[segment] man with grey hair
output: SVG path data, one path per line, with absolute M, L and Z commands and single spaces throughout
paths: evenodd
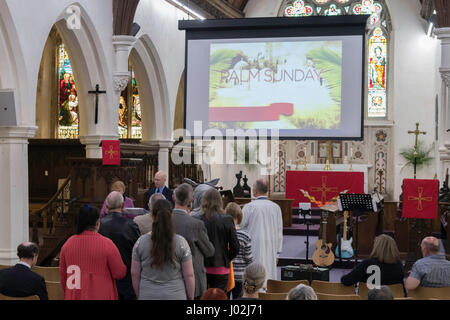
M 140 232 L 143 235 L 150 232 L 152 229 L 152 225 L 153 221 L 152 216 L 152 209 L 157 200 L 164 199 L 165 199 L 164 195 L 160 193 L 154 193 L 150 198 L 148 205 L 149 209 L 150 212 L 147 214 L 139 216 L 134 217 L 134 222 L 138 225 Z
M 207 283 L 206 272 L 204 264 L 204 258 L 213 256 L 215 251 L 214 245 L 210 242 L 204 222 L 189 215 L 189 208 L 193 200 L 193 190 L 192 186 L 186 183 L 182 183 L 174 192 L 175 207 L 173 211 L 173 218 L 175 233 L 184 237 L 187 241 L 191 249 L 193 265 L 195 277 L 195 293 L 194 297 L 199 298 L 207 289 Z
M 317 300 L 317 297 L 313 289 L 309 286 L 302 284 L 300 284 L 294 288 L 290 290 L 287 296 L 287 300 Z
M 113 190 L 106 198 L 106 204 L 109 212 L 107 216 L 101 219 L 99 233 L 112 240 L 120 252 L 122 260 L 127 267 L 127 273 L 124 279 L 116 281 L 120 301 L 121 300 L 135 300 L 136 296 L 132 286 L 130 268 L 131 270 L 131 258 L 134 245 L 140 236 L 139 228 L 135 222 L 123 216 L 122 212 L 123 206 L 123 197 L 121 193 Z
M 414 263 L 410 274 L 405 283 L 405 288 L 409 291 L 416 289 L 419 286 L 436 288 L 443 287 L 450 287 L 450 261 L 446 260 L 445 254 L 441 254 L 439 240 L 434 237 L 427 237 L 422 240 L 421 246 L 421 250 L 424 258 L 420 259 Z
M 167 174 L 163 171 L 159 171 L 155 174 L 154 178 L 154 182 L 153 180 L 155 187 L 151 189 L 150 189 L 145 193 L 144 200 L 144 209 L 149 210 L 148 203 L 151 196 L 156 193 L 161 193 L 174 207 L 173 196 L 173 191 L 166 187 L 167 178 Z
M 368 300 L 394 300 L 394 297 L 391 289 L 387 286 L 382 286 L 378 289 L 376 288 L 369 290 L 368 295 Z
M 283 230 L 282 213 L 280 207 L 275 203 L 269 200 L 267 196 L 268 190 L 268 182 L 264 179 L 258 179 L 252 189 L 255 200 L 245 205 L 243 209 L 243 218 L 240 227 L 248 232 L 252 240 L 252 248 L 254 261 L 263 265 L 266 271 L 266 283 L 268 279 L 277 279 L 277 265 L 278 255 L 282 252 L 283 234 Z

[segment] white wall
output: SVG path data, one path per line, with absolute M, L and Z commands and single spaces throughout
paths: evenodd
M 435 96 L 441 94 L 441 80 L 438 70 L 440 63 L 440 41 L 434 38 L 430 38 L 426 36 L 427 27 L 426 23 L 420 16 L 421 6 L 419 0 L 387 0 L 386 2 L 391 16 L 393 29 L 391 33 L 390 52 L 390 61 L 388 103 L 389 113 L 394 123 L 394 154 L 390 155 L 393 162 L 395 185 L 394 199 L 397 200 L 401 190 L 401 181 L 405 178 L 413 178 L 413 170 L 409 168 L 402 169 L 404 162 L 399 153 L 402 148 L 414 146 L 414 136 L 407 134 L 408 130 L 415 130 L 415 123 L 419 121 L 421 130 L 428 133 L 420 138 L 427 147 L 431 147 L 435 138 Z M 282 0 L 250 0 L 245 9 L 246 17 L 270 17 L 278 14 Z M 434 161 L 432 166 L 419 170 L 417 177 L 432 179 L 437 172 L 438 178 L 442 179 L 438 166 L 438 161 Z M 433 151 L 432 156 L 438 158 L 437 152 Z
M 76 2 L 68 0 L 53 0 L 39 1 L 17 0 L 0 0 L 8 6 L 17 35 L 17 39 L 13 39 L 19 44 L 26 72 L 19 74 L 20 81 L 28 84 L 28 91 L 22 94 L 26 95 L 22 104 L 23 108 L 20 121 L 21 125 L 33 125 L 35 122 L 35 107 L 38 73 L 43 51 L 47 38 L 52 27 L 58 20 L 67 16 L 64 11 L 67 7 Z M 114 61 L 114 52 L 111 39 L 112 35 L 112 0 L 97 0 L 95 1 L 81 0 L 75 3 L 83 8 L 93 24 L 93 28 L 97 34 L 92 35 L 97 46 L 99 55 L 106 67 L 106 77 L 112 68 Z
M 440 65 L 440 41 L 434 38 L 430 38 L 426 36 L 427 26 L 424 20 L 420 18 L 420 4 L 418 0 L 391 0 L 387 2 L 391 14 L 393 30 L 391 34 L 391 69 L 390 106 L 394 122 L 394 146 L 395 191 L 394 198 L 397 199 L 401 191 L 401 181 L 405 178 L 413 178 L 413 169 L 405 169 L 400 171 L 405 162 L 399 153 L 402 148 L 414 146 L 414 135 L 409 135 L 407 130 L 415 130 L 415 123 L 420 122 L 420 130 L 428 132 L 425 136 L 421 134 L 420 139 L 428 149 L 434 143 L 435 135 L 435 96 L 440 93 L 441 81 L 438 69 Z M 435 164 L 431 167 L 418 170 L 417 178 L 432 179 L 439 171 Z M 437 153 L 433 152 L 432 157 L 438 157 Z
M 170 122 L 164 125 L 169 126 L 172 133 L 176 99 L 180 81 L 185 65 L 185 31 L 178 30 L 178 20 L 187 19 L 187 15 L 182 11 L 167 2 L 163 0 L 141 0 L 136 11 L 135 20 L 142 28 L 136 37 L 141 38 L 145 36 L 149 39 L 156 50 L 157 56 L 156 58 L 160 60 L 164 77 L 162 84 L 168 92 L 168 101 L 169 105 L 164 107 L 170 109 Z M 157 137 L 167 139 L 171 137 Z

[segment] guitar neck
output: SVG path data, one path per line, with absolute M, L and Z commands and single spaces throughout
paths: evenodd
M 343 240 L 346 241 L 347 239 L 347 217 L 348 213 L 346 210 L 344 213 L 344 217 L 343 234 Z
M 322 223 L 322 229 L 323 227 L 322 234 L 322 242 L 325 243 L 326 243 L 327 226 L 327 222 L 328 214 L 324 214 L 324 217 Z

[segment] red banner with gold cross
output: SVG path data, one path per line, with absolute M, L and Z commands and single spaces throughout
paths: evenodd
M 403 179 L 403 217 L 408 218 L 431 219 L 437 219 L 439 183 L 439 180 L 433 179 Z
M 295 199 L 292 205 L 294 207 L 298 207 L 300 202 L 311 202 L 312 207 L 320 207 L 331 202 L 336 200 L 340 193 L 364 193 L 364 172 L 347 172 L 325 171 L 286 171 L 286 198 Z
M 103 140 L 102 143 L 102 152 L 103 158 L 102 156 L 103 162 L 102 160 L 103 165 L 119 165 L 121 164 L 120 151 L 120 141 L 118 140 Z

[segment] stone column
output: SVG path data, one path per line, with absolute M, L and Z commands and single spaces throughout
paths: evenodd
M 113 36 L 113 45 L 115 49 L 115 63 L 113 75 L 113 85 L 114 91 L 112 100 L 118 103 L 110 107 L 115 108 L 119 103 L 120 94 L 127 86 L 130 77 L 129 73 L 128 62 L 129 54 L 136 40 L 136 38 L 132 36 Z M 85 136 L 80 136 L 80 142 L 86 145 L 86 157 L 95 159 L 102 158 L 102 149 L 99 143 L 103 140 L 119 140 L 118 127 L 118 116 L 117 112 L 111 123 L 104 124 L 102 133 L 91 133 Z M 112 132 L 116 134 L 111 134 Z
M 441 113 L 440 125 L 441 129 L 441 133 L 439 150 L 440 160 L 440 177 L 443 177 L 447 168 L 450 168 L 450 132 L 445 131 L 450 128 L 450 55 L 450 27 L 446 27 L 435 29 L 435 34 L 441 41 L 441 66 L 439 69 L 443 82 L 442 88 Z
M 0 179 L 1 183 L 0 192 L 0 202 L 2 205 L 0 216 L 0 264 L 5 265 L 13 265 L 18 261 L 17 252 L 17 246 L 21 243 L 29 241 L 29 205 L 28 201 L 29 197 L 28 174 L 28 139 L 34 137 L 37 127 L 0 127 Z
M 167 174 L 167 178 L 166 185 L 168 185 L 170 178 L 169 180 L 170 174 L 170 162 L 169 164 L 170 158 L 169 150 L 173 145 L 173 141 L 171 140 L 150 140 L 146 141 L 142 141 L 141 144 L 145 145 L 149 145 L 158 148 L 158 171 L 163 171 Z
M 100 144 L 102 140 L 116 140 L 119 138 L 118 134 L 116 135 L 98 135 L 80 136 L 80 142 L 86 146 L 86 158 L 91 159 L 101 159 L 102 157 L 102 148 Z
M 173 144 L 173 142 L 168 140 L 166 141 L 160 141 L 158 142 L 159 146 L 158 159 L 158 166 L 160 171 L 163 171 L 167 173 L 167 177 L 166 185 L 168 186 L 170 174 L 169 170 L 170 166 L 169 159 L 169 148 L 171 148 Z

